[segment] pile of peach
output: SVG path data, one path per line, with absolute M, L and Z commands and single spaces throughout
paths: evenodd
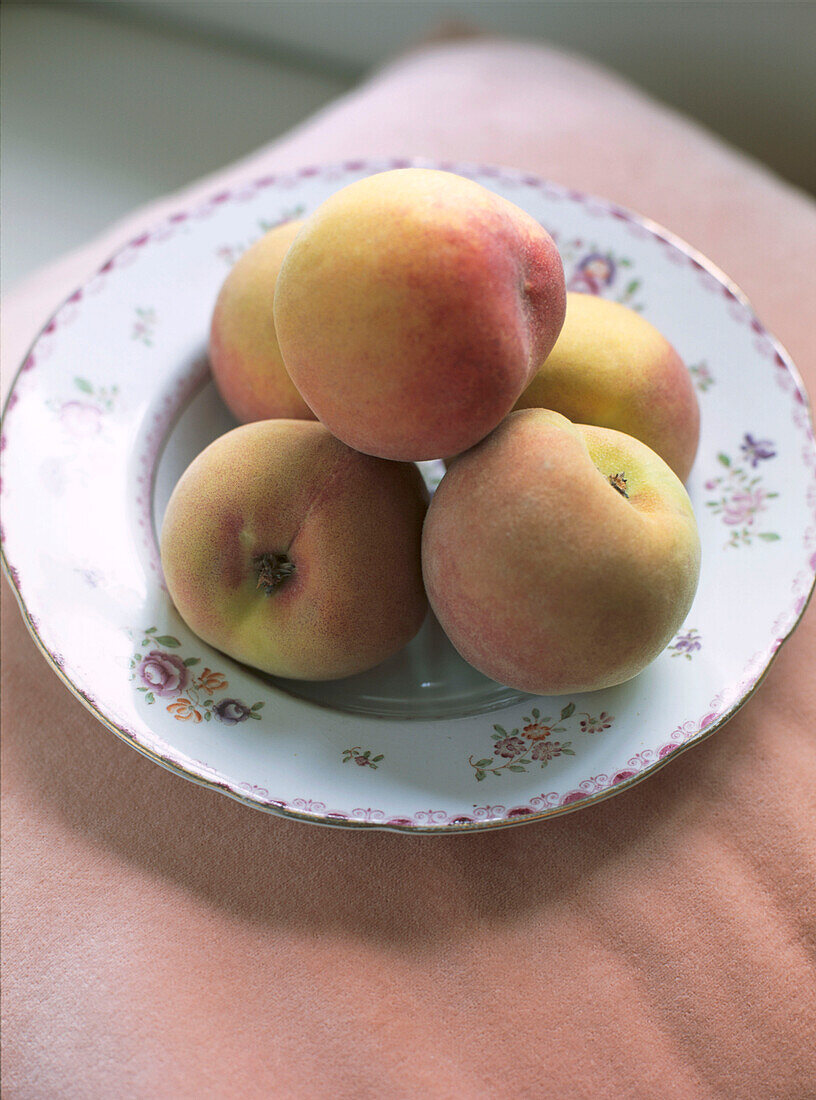
M 561 260 L 552 238 L 527 213 L 470 180 L 442 171 L 407 169 L 372 176 L 337 191 L 304 221 L 280 225 L 251 247 L 230 271 L 215 305 L 209 342 L 213 375 L 223 399 L 243 425 L 214 441 L 188 468 L 170 498 L 160 548 L 168 588 L 181 616 L 199 637 L 240 661 L 274 675 L 306 679 L 336 679 L 374 666 L 402 648 L 421 627 L 429 603 L 457 651 L 487 677 L 539 695 L 586 691 L 615 685 L 637 674 L 663 650 L 688 613 L 698 582 L 700 546 L 694 514 L 682 482 L 690 471 L 698 443 L 699 411 L 688 371 L 668 341 L 637 312 L 590 295 L 567 294 Z M 416 461 L 444 458 L 447 471 L 430 503 Z

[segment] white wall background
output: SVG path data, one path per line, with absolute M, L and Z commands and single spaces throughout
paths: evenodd
M 520 0 L 212 0 L 106 0 L 100 3 L 23 4 L 6 1 L 0 11 L 2 62 L 2 244 L 0 271 L 4 289 L 45 261 L 82 242 L 139 203 L 178 186 L 271 140 L 360 79 L 368 69 L 448 20 L 527 38 L 543 38 L 600 60 L 701 121 L 798 184 L 816 191 L 816 3 L 779 0 L 639 0 L 583 0 L 524 2 Z

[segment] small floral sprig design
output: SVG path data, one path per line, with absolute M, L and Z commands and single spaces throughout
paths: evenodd
M 677 634 L 672 643 L 668 648 L 671 651 L 672 657 L 682 656 L 691 661 L 693 654 L 702 648 L 702 641 L 701 636 L 696 628 L 690 628 L 682 632 Z
M 745 433 L 740 449 L 744 461 L 737 466 L 728 454 L 721 452 L 717 457 L 725 472 L 719 476 L 705 481 L 705 488 L 710 492 L 719 490 L 719 497 L 707 501 L 706 505 L 713 514 L 721 516 L 724 524 L 732 529 L 725 547 L 750 546 L 755 538 L 768 542 L 778 541 L 781 537 L 773 531 L 756 531 L 757 517 L 768 508 L 768 502 L 779 496 L 778 492 L 768 490 L 762 483 L 761 475 L 752 473 L 761 463 L 776 457 L 775 446 L 771 440 L 757 439 L 750 433 Z
M 119 392 L 118 384 L 110 387 L 96 386 L 86 379 L 81 377 L 74 377 L 74 385 L 79 391 L 92 399 L 103 411 L 112 411 Z
M 368 767 L 376 770 L 380 762 L 384 759 L 384 754 L 379 754 L 373 757 L 371 750 L 363 750 L 361 746 L 343 749 L 343 764 L 353 762 L 361 767 Z
M 689 371 L 698 390 L 705 392 L 715 384 L 715 379 L 711 373 L 708 365 L 704 360 L 689 366 Z
M 594 717 L 585 712 L 581 712 L 585 715 L 581 719 L 579 724 L 582 733 L 593 734 L 599 733 L 611 728 L 614 718 L 605 711 L 601 711 L 598 717 Z
M 599 248 L 596 244 L 576 238 L 558 243 L 567 276 L 567 290 L 607 297 L 637 311 L 643 310 L 643 304 L 635 300 L 642 285 L 642 279 L 631 277 L 632 260 Z
M 552 739 L 554 734 L 566 733 L 568 728 L 564 724 L 575 714 L 575 704 L 571 701 L 561 711 L 557 719 L 541 715 L 539 708 L 533 708 L 529 716 L 524 717 L 522 726 L 509 731 L 499 725 L 494 725 L 492 755 L 475 760 L 473 754 L 468 758 L 476 780 L 482 781 L 490 774 L 500 777 L 505 770 L 512 772 L 524 772 L 535 763 L 544 768 L 553 760 L 563 755 L 575 755 L 571 740 L 562 741 Z M 587 712 L 581 712 L 579 727 L 582 733 L 592 734 L 599 733 L 611 728 L 615 718 L 603 710 L 597 718 Z
M 83 396 L 66 401 L 48 400 L 48 407 L 58 415 L 62 427 L 69 435 L 79 438 L 97 435 L 102 429 L 102 419 L 104 414 L 113 410 L 119 393 L 118 385 L 107 387 L 95 385 L 87 379 L 78 376 L 73 379 L 74 388 Z
M 768 440 L 757 440 L 751 433 L 746 433 L 740 448 L 746 460 L 754 469 L 758 467 L 762 461 L 776 457 L 776 451 L 772 442 Z
M 216 701 L 215 696 L 228 690 L 229 684 L 224 674 L 206 667 L 199 673 L 192 673 L 191 669 L 200 664 L 200 657 L 183 658 L 166 650 L 181 648 L 181 642 L 170 634 L 158 635 L 158 627 L 150 627 L 143 632 L 142 648 L 154 647 L 146 653 L 136 652 L 130 660 L 131 680 L 141 680 L 137 690 L 143 693 L 147 704 L 154 704 L 158 700 L 170 700 L 165 708 L 176 720 L 197 723 L 214 719 L 226 725 L 236 725 L 249 719 L 259 719 L 264 703 L 259 701 L 250 706 L 236 698 L 226 697 Z
M 131 331 L 131 339 L 139 342 L 149 347 L 153 346 L 153 339 L 155 326 L 157 321 L 157 317 L 155 309 L 151 308 L 143 308 L 137 307 L 135 311 L 136 313 L 136 319 L 133 323 Z
M 241 255 L 264 234 L 281 225 L 302 217 L 306 208 L 302 205 L 296 205 L 284 211 L 278 219 L 274 220 L 258 219 L 257 224 L 259 232 L 246 241 L 238 244 L 220 246 L 216 251 L 216 255 L 231 267 Z

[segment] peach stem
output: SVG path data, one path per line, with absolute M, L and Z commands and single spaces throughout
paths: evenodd
M 284 580 L 295 572 L 295 564 L 284 554 L 266 553 L 255 558 L 255 563 L 258 575 L 256 588 L 263 588 L 266 594 L 270 595 Z
M 626 489 L 627 483 L 627 479 L 623 473 L 617 473 L 608 477 L 609 482 L 621 495 L 628 499 L 628 494 Z

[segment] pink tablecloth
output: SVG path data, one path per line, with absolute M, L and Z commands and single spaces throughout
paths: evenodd
M 637 788 L 578 814 L 508 831 L 446 839 L 331 831 L 270 818 L 178 779 L 136 754 L 93 720 L 43 663 L 8 597 L 3 608 L 4 1094 L 9 1100 L 130 1097 L 721 1097 L 798 1100 L 816 1095 L 814 924 L 816 785 L 816 616 L 809 612 L 758 693 L 726 728 Z M 720 265 L 749 295 L 762 319 L 790 350 L 812 391 L 816 382 L 816 215 L 811 201 L 685 120 L 581 61 L 529 45 L 477 40 L 427 49 L 403 59 L 286 138 L 186 192 L 138 213 L 104 237 L 32 279 L 5 303 L 3 354 L 12 369 L 47 313 L 115 247 L 167 209 L 232 180 L 286 167 L 369 154 L 423 155 L 515 165 L 633 207 L 670 227 Z

